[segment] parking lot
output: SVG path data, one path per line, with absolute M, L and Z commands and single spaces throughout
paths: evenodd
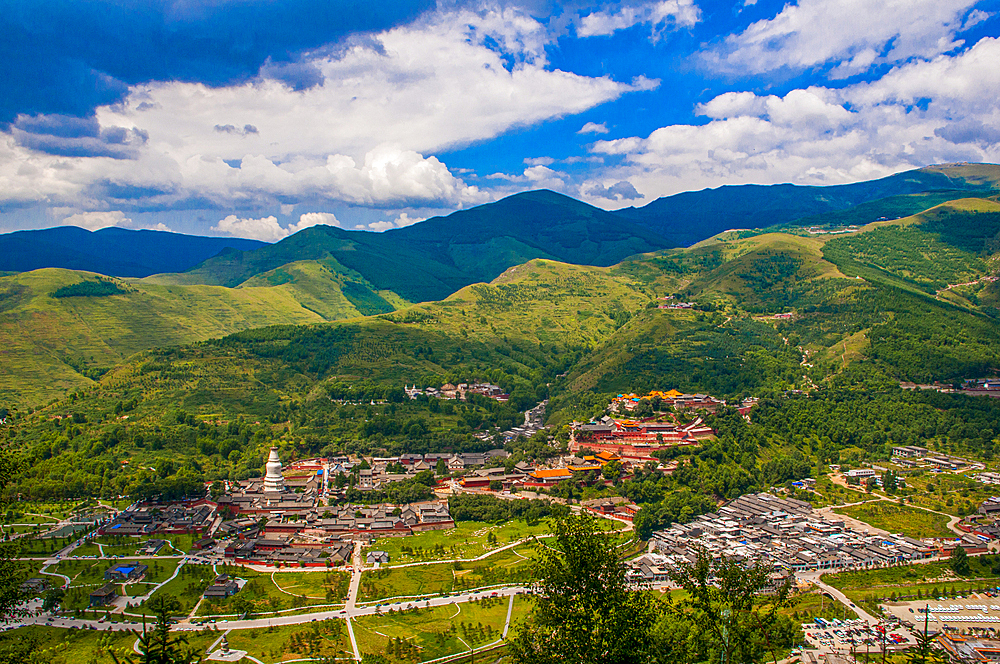
M 898 650 L 906 647 L 913 642 L 906 630 L 885 620 L 880 624 L 870 624 L 860 618 L 851 620 L 835 620 L 801 624 L 807 641 L 814 647 L 822 651 L 833 652 L 881 652 L 883 641 L 887 651 Z
M 932 631 L 974 631 L 981 634 L 996 635 L 1000 630 L 1000 598 L 996 594 L 974 593 L 969 596 L 949 599 L 942 598 L 919 600 L 886 604 L 887 609 L 904 623 L 912 624 L 916 630 L 922 629 L 927 615 L 928 629 Z

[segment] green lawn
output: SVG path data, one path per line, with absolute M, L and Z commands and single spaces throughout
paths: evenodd
M 363 601 L 406 596 L 430 595 L 451 592 L 454 584 L 454 566 L 448 563 L 437 563 L 408 568 L 390 568 L 364 572 L 359 589 L 359 600 Z
M 390 565 L 446 559 L 470 559 L 515 541 L 550 533 L 551 529 L 547 520 L 531 525 L 522 520 L 516 520 L 501 525 L 478 522 L 459 522 L 456 527 L 447 530 L 427 531 L 405 538 L 382 538 L 374 541 L 371 549 L 386 551 L 390 556 Z
M 34 522 L 31 515 L 41 515 L 36 517 L 41 522 L 46 519 L 61 520 L 69 517 L 72 513 L 89 504 L 89 501 L 74 500 L 60 501 L 22 501 L 10 504 L 2 519 L 4 523 L 23 523 Z
M 1000 569 L 1000 556 L 973 556 L 968 558 L 971 572 L 968 576 L 960 578 L 955 575 L 947 562 L 939 562 L 866 570 L 847 571 L 834 574 L 823 574 L 823 581 L 841 590 L 854 602 L 872 608 L 879 602 L 904 597 L 937 597 L 953 591 L 963 592 L 997 585 L 998 575 L 992 571 L 995 565 Z
M 781 610 L 782 613 L 790 616 L 799 623 L 810 622 L 817 617 L 828 619 L 843 619 L 856 617 L 855 613 L 839 601 L 833 600 L 819 592 L 809 592 L 794 596 L 792 603 L 789 607 Z
M 275 573 L 281 577 L 282 588 L 277 587 L 268 572 L 258 572 L 244 568 L 240 568 L 230 574 L 247 580 L 247 584 L 233 597 L 223 600 L 205 600 L 198 609 L 198 616 L 210 616 L 231 615 L 242 612 L 246 607 L 246 602 L 250 603 L 252 614 L 264 614 L 289 609 L 337 603 L 341 601 L 342 594 L 346 594 L 345 581 L 340 572 L 317 572 L 311 573 L 299 572 Z M 326 575 L 330 573 L 329 582 L 333 597 L 328 600 L 325 590 L 321 596 L 317 592 L 315 597 L 305 597 L 281 591 L 285 586 L 286 575 L 297 590 L 305 589 L 307 584 L 305 574 L 315 574 L 317 586 L 325 582 Z
M 51 556 L 66 547 L 72 540 L 69 538 L 38 538 L 24 537 L 18 539 L 21 546 L 20 555 L 26 557 Z
M 499 584 L 524 582 L 530 579 L 529 569 L 531 561 L 536 554 L 533 545 L 527 544 L 499 552 L 479 561 L 463 563 L 440 563 L 401 568 L 387 568 L 364 572 L 359 591 L 359 600 L 370 601 L 395 597 L 407 597 L 448 593 L 455 590 L 481 587 Z
M 954 515 L 964 515 L 972 512 L 982 501 L 997 493 L 992 487 L 983 484 L 966 475 L 949 473 L 934 473 L 917 471 L 921 474 L 912 474 L 906 477 L 909 489 L 907 500 L 917 505 Z
M 454 589 L 468 589 L 507 583 L 519 583 L 531 581 L 531 563 L 537 555 L 537 549 L 531 545 L 523 545 L 500 552 L 482 560 L 469 563 L 463 563 L 455 570 L 456 580 Z
M 956 536 L 947 527 L 948 517 L 912 507 L 884 501 L 873 501 L 866 504 L 834 509 L 836 513 L 846 515 L 892 533 L 896 533 L 915 538 L 938 537 L 946 538 Z
M 279 572 L 274 575 L 273 580 L 278 587 L 290 593 L 297 594 L 309 599 L 318 599 L 326 601 L 340 601 L 346 598 L 349 589 L 350 575 L 342 571 L 314 571 L 312 572 Z
M 498 598 L 439 607 L 423 608 L 360 618 L 355 621 L 354 630 L 362 654 L 378 654 L 386 657 L 391 661 L 423 661 L 466 651 L 472 646 L 478 647 L 498 640 L 503 629 L 508 607 L 508 598 Z M 524 616 L 529 604 L 517 597 L 512 618 Z
M 314 623 L 247 630 L 235 630 L 230 632 L 227 638 L 231 648 L 246 651 L 249 655 L 269 664 L 288 660 L 312 657 L 344 657 L 353 652 L 344 623 L 340 620 L 325 620 Z
M 0 634 L 0 654 L 10 648 L 21 648 L 19 657 L 12 654 L 3 661 L 57 664 L 113 664 L 112 651 L 120 658 L 131 654 L 135 636 L 127 632 L 110 632 L 83 630 L 72 630 L 40 626 L 28 626 Z
M 70 577 L 71 581 L 70 586 L 74 587 L 100 585 L 104 583 L 103 577 L 105 572 L 116 564 L 146 564 L 149 568 L 143 581 L 151 583 L 159 583 L 169 578 L 178 565 L 178 561 L 173 559 L 163 560 L 152 558 L 148 559 L 121 561 L 99 560 L 63 560 L 49 567 L 47 571 L 63 574 Z
M 50 526 L 59 522 L 58 518 L 50 516 L 42 516 L 24 513 L 12 513 L 8 512 L 2 519 L 2 523 L 7 524 L 31 524 L 41 526 Z

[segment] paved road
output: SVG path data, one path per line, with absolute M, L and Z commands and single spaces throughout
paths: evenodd
M 449 597 L 436 597 L 419 601 L 401 601 L 394 604 L 347 609 L 332 610 L 299 615 L 258 618 L 243 620 L 220 621 L 216 624 L 222 629 L 244 629 L 265 628 L 269 626 L 275 626 L 299 624 L 328 619 L 340 619 L 376 615 L 386 612 L 391 608 L 398 610 L 403 608 L 444 606 L 483 599 L 496 595 L 498 597 L 509 597 L 530 591 L 525 587 L 513 587 L 499 588 L 494 590 L 462 594 Z
M 807 580 L 817 585 L 821 590 L 840 602 L 854 612 L 859 617 L 871 624 L 877 624 L 879 619 L 871 615 L 856 605 L 850 600 L 839 590 L 821 581 L 820 577 L 823 572 L 811 572 L 797 575 L 801 579 Z

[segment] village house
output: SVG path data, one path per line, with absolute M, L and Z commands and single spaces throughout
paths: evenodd
M 107 570 L 104 574 L 104 581 L 123 582 L 133 582 L 140 581 L 145 575 L 149 566 L 142 564 L 119 564 Z
M 118 597 L 114 585 L 109 583 L 89 594 L 90 601 L 88 606 L 92 607 L 99 607 L 111 605 Z
M 227 575 L 219 575 L 210 586 L 207 587 L 203 593 L 204 599 L 226 599 L 236 594 L 240 589 L 238 583 Z

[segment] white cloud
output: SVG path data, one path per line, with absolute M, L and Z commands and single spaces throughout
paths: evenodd
M 312 226 L 319 225 L 324 225 L 341 227 L 341 223 L 333 213 L 317 212 L 300 214 L 299 222 L 289 227 L 291 234 Z
M 424 218 L 410 218 L 407 212 L 402 212 L 397 218 L 394 222 L 396 227 L 403 227 L 418 223 L 425 220 Z
M 593 134 L 605 134 L 609 133 L 609 129 L 607 128 L 606 123 L 600 123 L 588 122 L 576 133 L 581 134 L 595 133 Z
M 364 228 L 379 232 L 396 228 L 400 228 L 414 224 L 424 220 L 424 218 L 410 218 L 407 212 L 402 212 L 395 220 L 391 221 L 387 220 L 379 221 L 367 224 Z
M 529 166 L 535 166 L 540 165 L 545 166 L 549 166 L 555 163 L 555 159 L 551 157 L 539 157 L 535 158 L 524 158 L 523 163 Z
M 981 18 L 978 12 L 968 12 L 979 0 L 885 0 L 878 2 L 863 0 L 801 0 L 796 4 L 788 4 L 773 18 L 756 22 L 741 33 L 727 37 L 723 43 L 705 56 L 717 67 L 739 73 L 751 72 L 760 73 L 786 68 L 793 70 L 807 69 L 833 62 L 840 63 L 831 73 L 833 78 L 844 77 L 865 71 L 875 62 L 898 63 L 913 58 L 932 58 L 962 45 L 956 34 Z
M 276 217 L 272 216 L 261 218 L 240 218 L 235 215 L 229 215 L 217 223 L 211 230 L 237 237 L 249 238 L 269 242 L 275 242 L 284 238 L 289 234 L 288 230 L 280 226 Z
M 698 188 L 749 182 L 762 183 L 836 184 L 880 177 L 929 164 L 961 161 L 1000 162 L 1000 111 L 994 102 L 1000 95 L 1000 40 L 986 37 L 962 55 L 942 55 L 930 61 L 918 61 L 894 68 L 879 80 L 838 89 L 820 87 L 792 90 L 783 96 L 757 95 L 751 92 L 727 92 L 695 108 L 710 121 L 702 125 L 667 125 L 646 136 L 596 142 L 594 153 L 624 157 L 624 165 L 604 171 L 605 181 L 627 180 L 650 198 Z
M 692 0 L 662 0 L 657 2 L 648 2 L 637 5 L 625 4 L 612 11 L 595 12 L 580 18 L 576 30 L 577 35 L 581 37 L 608 36 L 619 30 L 627 29 L 640 24 L 650 24 L 656 29 L 665 27 L 692 27 L 700 20 L 700 10 Z
M 0 202 L 20 205 L 33 203 L 88 209 L 109 205 L 129 209 L 169 209 L 197 201 L 208 207 L 271 210 L 295 200 L 299 205 L 342 203 L 380 207 L 457 207 L 487 201 L 490 197 L 451 173 L 433 154 L 498 136 L 512 128 L 579 113 L 631 91 L 648 90 L 659 83 L 641 77 L 629 83 L 553 69 L 547 61 L 545 49 L 556 37 L 544 24 L 517 10 L 436 12 L 418 22 L 350 43 L 340 50 L 322 49 L 306 55 L 303 62 L 322 73 L 322 83 L 298 92 L 266 74 L 245 84 L 212 88 L 197 83 L 157 82 L 134 86 L 124 103 L 97 109 L 98 128 L 134 127 L 144 142 L 131 148 L 130 159 L 49 154 L 23 146 L 11 133 L 0 134 Z
M 78 226 L 93 231 L 108 227 L 121 226 L 130 226 L 133 221 L 120 211 L 91 211 L 78 213 L 66 217 L 63 221 L 66 225 Z

